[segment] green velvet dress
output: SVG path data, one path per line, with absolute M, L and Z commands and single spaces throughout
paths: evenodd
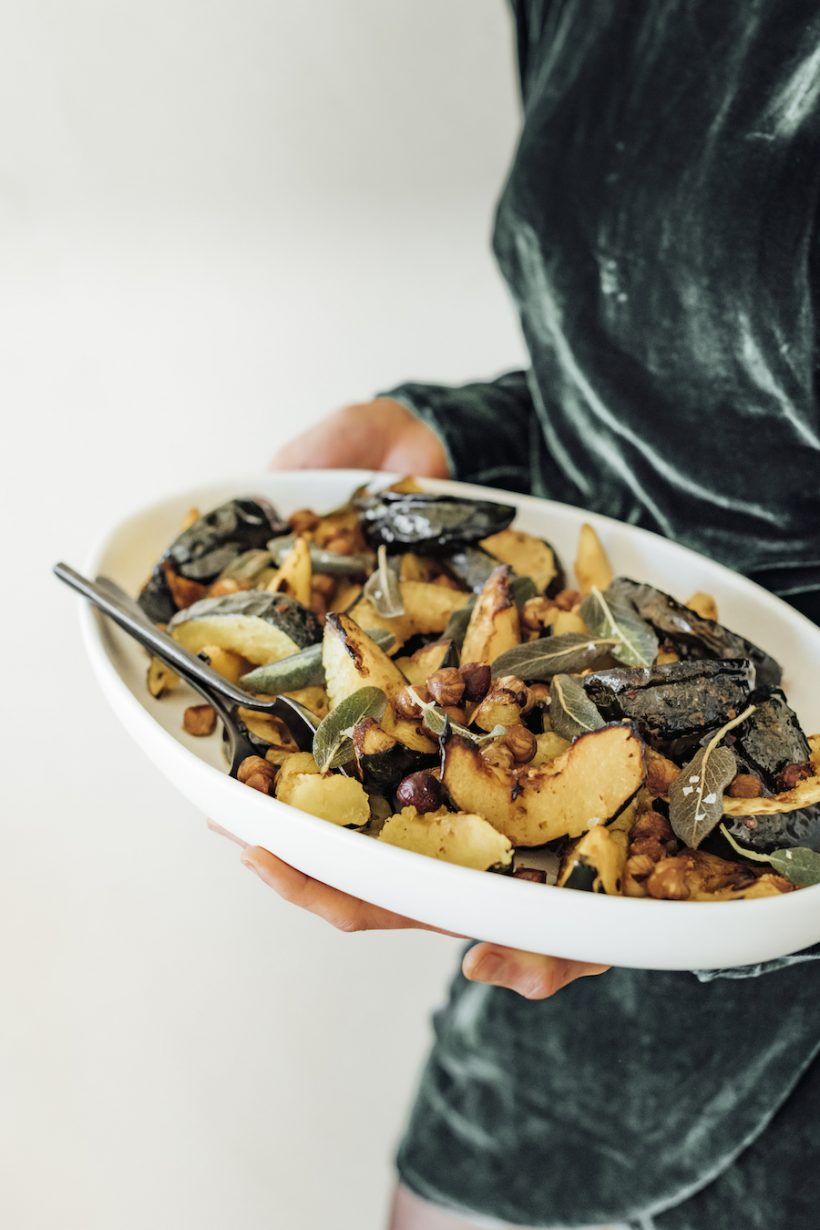
M 391 392 L 440 433 L 457 478 L 526 490 L 646 526 L 747 573 L 820 621 L 820 413 L 817 394 L 818 190 L 820 183 L 820 10 L 812 0 L 520 0 L 514 4 L 524 105 L 522 135 L 497 214 L 493 246 L 518 308 L 531 360 L 530 369 L 457 389 L 410 382 Z M 705 974 L 618 970 L 579 982 L 540 1004 L 455 977 L 448 1004 L 435 1016 L 435 1043 L 397 1159 L 402 1180 L 418 1194 L 443 1206 L 515 1226 L 562 1227 L 623 1223 L 662 1230 L 815 1230 L 820 1224 L 820 946 L 767 966 Z

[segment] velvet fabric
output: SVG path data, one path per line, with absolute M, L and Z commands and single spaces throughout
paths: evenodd
M 817 201 L 820 182 L 820 12 L 814 0 L 621 0 L 519 0 L 514 4 L 524 105 L 522 135 L 497 214 L 493 245 L 519 312 L 531 359 L 530 369 L 458 388 L 410 382 L 389 391 L 438 431 L 457 478 L 535 492 L 648 527 L 747 573 L 820 621 L 820 411 L 817 398 Z M 817 1163 L 820 1099 L 820 946 L 770 965 L 700 974 L 618 970 L 580 981 L 541 1004 L 455 977 L 448 1003 L 435 1017 L 435 1042 L 398 1157 L 400 1175 L 412 1190 L 449 1208 L 523 1226 L 566 1227 L 627 1221 L 646 1230 L 814 1230 L 820 1216 L 820 1168 Z

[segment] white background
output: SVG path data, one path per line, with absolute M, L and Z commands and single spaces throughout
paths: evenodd
M 282 904 L 239 866 L 235 848 L 215 836 L 128 742 L 97 693 L 82 657 L 74 601 L 47 573 L 57 557 L 79 564 L 106 525 L 133 507 L 180 486 L 262 468 L 278 443 L 329 409 L 405 378 L 465 380 L 519 364 L 522 352 L 513 315 L 488 253 L 490 215 L 515 139 L 517 115 L 511 33 L 503 0 L 140 0 L 3 0 L 0 4 L 0 403 L 3 413 L 3 797 L 0 878 L 0 1224 L 13 1230 L 154 1230 L 379 1228 L 391 1185 L 391 1156 L 458 945 L 423 934 L 344 936 Z

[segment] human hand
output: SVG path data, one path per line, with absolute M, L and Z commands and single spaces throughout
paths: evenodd
M 436 433 L 399 402 L 389 398 L 377 398 L 368 402 L 346 406 L 330 415 L 280 448 L 270 464 L 275 469 L 330 468 L 355 468 L 392 471 L 423 476 L 443 478 L 450 476 L 445 449 Z
M 303 874 L 261 847 L 245 847 L 241 861 L 285 900 L 310 911 L 344 932 L 392 929 L 424 929 L 450 935 L 454 934 L 416 921 L 361 900 Z M 530 1000 L 546 999 L 568 984 L 580 978 L 604 972 L 607 967 L 516 950 L 485 942 L 474 946 L 465 955 L 461 968 L 466 978 L 510 989 Z

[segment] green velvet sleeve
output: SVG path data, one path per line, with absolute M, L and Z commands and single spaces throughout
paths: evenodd
M 745 966 L 714 970 L 694 971 L 700 982 L 708 982 L 719 978 L 738 979 L 746 979 L 773 972 L 801 963 L 820 959 L 820 943 L 811 947 L 790 955 L 772 960 L 768 962 Z
M 399 401 L 436 432 L 445 447 L 452 478 L 527 492 L 532 487 L 531 458 L 538 457 L 539 450 L 535 437 L 540 436 L 526 371 L 511 371 L 487 382 L 476 382 L 458 386 L 409 382 L 377 394 Z

